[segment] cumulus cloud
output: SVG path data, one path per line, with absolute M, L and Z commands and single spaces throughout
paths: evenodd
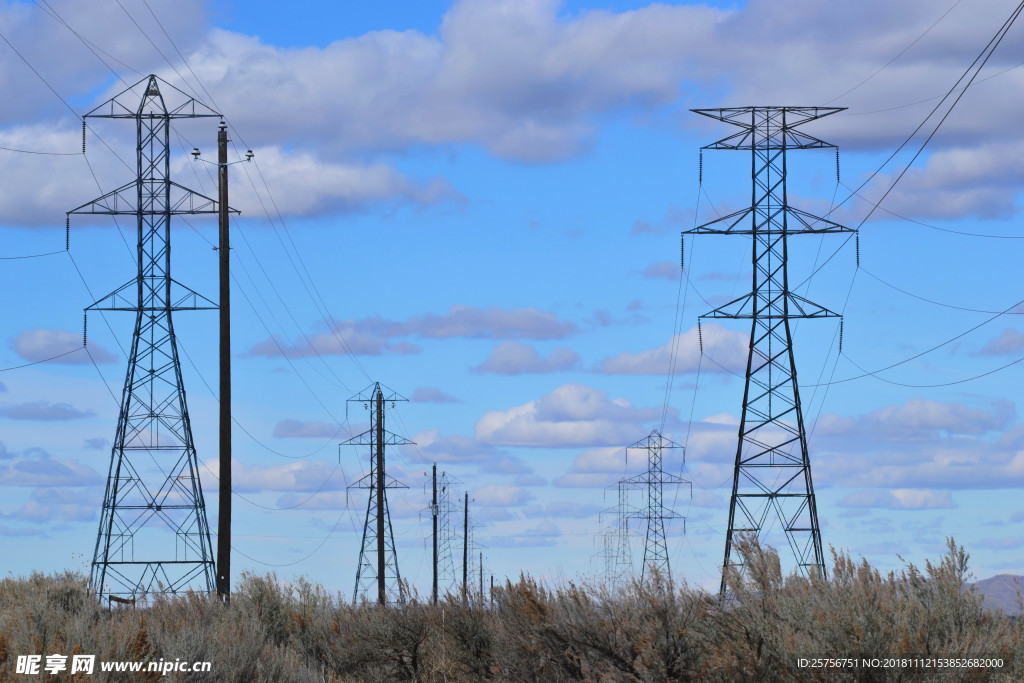
M 399 333 L 433 339 L 462 338 L 494 339 L 513 338 L 540 340 L 547 339 L 562 339 L 576 332 L 576 324 L 559 320 L 555 314 L 530 307 L 506 310 L 495 306 L 481 308 L 454 304 L 446 314 L 426 314 L 414 316 L 398 328 Z
M 850 110 L 824 120 L 812 132 L 849 149 L 891 149 L 921 120 L 923 108 L 910 105 L 941 95 L 992 34 L 992 17 L 1007 16 L 1008 8 L 998 0 L 956 7 L 934 27 L 942 12 L 927 0 L 866 0 L 846 8 L 820 1 L 804 4 L 799 12 L 762 0 L 729 12 L 697 4 L 670 6 L 657 3 L 621 13 L 598 9 L 568 12 L 559 0 L 461 0 L 452 4 L 435 33 L 381 30 L 309 48 L 276 47 L 253 37 L 207 27 L 205 3 L 193 0 L 171 6 L 163 0 L 149 3 L 206 88 L 266 165 L 263 170 L 287 191 L 277 193 L 283 211 L 299 214 L 352 210 L 385 200 L 427 205 L 458 196 L 443 178 L 418 179 L 381 160 L 382 155 L 430 147 L 481 146 L 500 158 L 531 162 L 559 161 L 580 154 L 596 141 L 606 115 L 622 112 L 665 113 L 702 91 L 717 106 L 772 101 L 840 104 Z M 891 197 L 894 206 L 928 215 L 995 215 L 1009 211 L 1021 169 L 1013 96 L 1024 82 L 1014 41 L 1005 41 L 990 61 L 987 73 L 971 90 L 972 114 L 950 116 L 922 168 L 914 168 Z M 60 93 L 85 98 L 111 79 L 104 65 L 50 15 L 14 5 L 0 13 L 6 35 Z M 136 21 L 162 44 L 164 34 L 143 2 L 125 0 L 125 9 L 85 12 L 72 1 L 50 3 L 80 33 L 134 69 L 157 72 L 179 86 L 182 65 L 167 66 L 163 56 L 138 33 Z M 20 96 L 0 106 L 0 123 L 7 122 L 15 147 L 44 140 L 17 128 L 45 116 L 58 139 L 53 148 L 74 151 L 75 126 L 40 80 L 9 50 L 0 84 Z M 14 155 L 0 159 L 0 171 L 17 185 L 6 194 L 19 200 L 0 207 L 9 220 L 37 222 L 70 180 L 54 165 L 78 163 L 73 158 Z M 690 126 L 711 132 L 713 124 L 688 115 Z M 661 229 L 638 220 L 635 235 Z M 87 173 L 71 177 L 88 194 Z M 124 87 L 116 82 L 98 101 Z
M 342 355 L 348 353 L 358 355 L 403 354 L 418 353 L 421 348 L 408 342 L 394 340 L 405 337 L 436 339 L 462 338 L 485 339 L 530 339 L 541 340 L 566 338 L 578 329 L 574 323 L 561 320 L 553 313 L 532 308 L 503 309 L 495 306 L 483 307 L 454 305 L 444 314 L 427 314 L 415 315 L 404 321 L 387 320 L 377 316 L 356 320 L 321 322 L 312 335 L 303 335 L 302 339 L 293 344 L 277 337 L 258 343 L 247 352 L 247 356 L 277 356 L 302 357 L 316 355 Z
M 552 522 L 543 522 L 535 527 L 528 528 L 520 534 L 503 536 L 490 536 L 487 542 L 490 547 L 541 547 L 557 545 L 562 536 L 562 532 L 558 525 Z
M 647 431 L 642 424 L 661 418 L 661 408 L 637 408 L 624 398 L 610 399 L 607 393 L 582 384 L 575 383 L 561 386 L 537 400 L 502 411 L 490 411 L 480 418 L 475 429 L 476 440 L 486 444 L 512 446 L 559 447 L 613 445 L 633 442 L 638 435 Z
M 569 472 L 554 480 L 555 486 L 566 488 L 606 488 L 615 485 L 624 478 L 646 471 L 648 466 L 647 448 L 624 447 L 620 446 L 589 449 L 576 457 Z M 682 449 L 666 449 L 662 451 L 664 469 L 667 473 L 677 471 L 682 463 Z
M 857 418 L 845 418 L 832 414 L 825 415 L 819 420 L 816 432 L 824 436 L 849 436 L 856 435 L 876 441 L 911 441 L 931 438 L 940 433 L 980 435 L 1003 429 L 1009 425 L 1015 414 L 1015 406 L 1007 400 L 994 401 L 989 409 L 973 408 L 961 403 L 936 401 L 924 399 L 911 399 L 901 406 L 889 405 Z
M 488 445 L 477 443 L 469 437 L 457 434 L 445 436 L 441 434 L 439 428 L 418 432 L 412 439 L 417 445 L 419 452 L 427 459 L 434 462 L 443 463 L 478 462 L 490 459 L 499 455 L 500 451 Z
M 925 489 L 892 489 L 888 490 L 866 490 L 852 492 L 837 503 L 840 507 L 861 508 L 878 508 L 898 510 L 951 509 L 958 506 L 953 502 L 951 491 L 937 491 Z
M 578 366 L 580 359 L 579 355 L 570 349 L 562 347 L 555 348 L 549 357 L 543 358 L 533 345 L 513 341 L 504 341 L 495 346 L 486 360 L 471 370 L 480 373 L 489 373 L 509 375 L 550 373 L 569 370 Z
M 0 416 L 18 420 L 39 421 L 60 421 L 86 418 L 96 415 L 92 410 L 80 410 L 67 403 L 53 403 L 43 400 L 33 402 L 0 407 Z
M 273 431 L 273 436 L 279 438 L 331 438 L 340 435 L 343 428 L 339 425 L 316 421 L 309 422 L 293 419 L 284 419 L 277 423 Z
M 811 446 L 815 463 L 815 480 L 824 484 L 886 489 L 923 487 L 954 490 L 1004 488 L 1024 485 L 1024 431 L 1020 425 L 1012 425 L 1014 406 L 1006 401 L 993 401 L 986 410 L 954 402 L 946 403 L 916 399 L 899 406 L 888 406 L 865 415 L 843 418 L 832 415 L 821 417 Z
M 648 265 L 642 272 L 643 277 L 655 279 L 667 279 L 677 281 L 680 279 L 680 271 L 679 264 L 669 261 L 661 261 Z
M 327 462 L 315 461 L 294 462 L 281 465 L 265 466 L 248 463 L 232 458 L 232 484 L 234 489 L 241 492 L 282 491 L 295 491 L 304 492 L 345 490 L 347 483 L 339 466 Z M 219 469 L 219 463 L 213 459 L 205 463 L 206 470 L 216 473 Z
M 703 362 L 703 370 L 709 372 L 739 372 L 745 367 L 749 344 L 749 336 L 738 331 L 730 330 L 716 324 L 702 325 L 700 332 L 696 326 L 676 336 L 669 342 L 656 348 L 637 352 L 623 352 L 615 356 L 603 359 L 597 366 L 597 371 L 606 374 L 666 374 L 674 361 L 675 373 L 696 372 L 701 365 L 700 335 L 703 339 L 704 355 L 716 362 Z
M 29 362 L 36 362 L 54 358 L 50 363 L 67 364 L 90 364 L 89 354 L 98 363 L 107 364 L 117 362 L 117 357 L 96 344 L 89 345 L 87 354 L 83 348 L 81 334 L 63 330 L 32 328 L 23 331 L 11 340 L 11 346 L 20 357 Z M 76 351 L 81 349 L 81 353 L 67 353 Z
M 80 490 L 61 488 L 38 488 L 31 493 L 29 500 L 8 517 L 39 523 L 57 521 L 87 521 L 95 519 L 102 504 L 102 497 L 98 495 L 83 495 Z
M 595 11 L 568 18 L 559 16 L 560 3 L 555 0 L 463 0 L 450 7 L 435 37 L 415 31 L 376 31 L 319 48 L 283 49 L 262 43 L 260 39 L 214 30 L 204 45 L 190 55 L 190 64 L 226 111 L 236 112 L 238 124 L 257 137 L 324 144 L 334 153 L 468 143 L 481 145 L 497 156 L 535 162 L 566 158 L 585 148 L 596 135 L 590 115 L 629 107 L 670 103 L 678 96 L 680 79 L 685 76 L 686 59 L 720 13 L 705 7 L 670 7 L 658 5 L 626 13 Z M 293 116 L 296 101 L 303 103 L 304 117 Z M 323 74 L 331 74 L 331 88 L 323 87 Z
M 427 206 L 446 201 L 461 201 L 462 197 L 448 181 L 438 176 L 422 179 L 412 177 L 385 163 L 340 163 L 319 159 L 309 152 L 285 151 L 278 147 L 257 147 L 255 153 L 261 175 L 274 192 L 276 209 L 287 215 L 300 216 L 357 212 L 379 203 L 404 203 L 420 206 Z M 232 194 L 232 206 L 248 214 L 260 215 L 263 209 L 251 186 L 242 184 Z
M 470 494 L 475 504 L 484 507 L 515 507 L 523 505 L 533 499 L 533 495 L 521 487 L 502 485 L 487 485 L 474 490 Z
M 1024 334 L 1011 328 L 1007 328 L 1002 331 L 999 336 L 989 340 L 977 353 L 977 355 L 984 356 L 995 356 L 1017 354 L 1024 350 Z
M 553 501 L 542 506 L 538 505 L 529 506 L 524 509 L 524 515 L 528 518 L 582 519 L 592 518 L 597 516 L 603 509 L 601 505 L 586 503 L 579 503 L 568 501 Z
M 74 459 L 58 459 L 41 449 L 33 448 L 3 460 L 0 464 L 0 485 L 17 486 L 61 487 L 72 487 L 98 485 L 103 483 L 104 479 L 95 469 Z
M 416 387 L 410 398 L 410 402 L 427 403 L 463 403 L 463 401 L 436 388 L 432 387 Z

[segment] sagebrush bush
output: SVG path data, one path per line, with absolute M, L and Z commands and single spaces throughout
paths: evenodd
M 1024 624 L 982 607 L 981 597 L 968 587 L 968 554 L 950 539 L 947 554 L 937 563 L 884 574 L 835 550 L 829 578 L 782 574 L 776 552 L 747 537 L 735 542 L 745 571 L 729 573 L 730 596 L 725 600 L 655 574 L 645 586 L 637 583 L 618 588 L 588 582 L 549 587 L 526 575 L 495 588 L 489 601 L 449 594 L 435 606 L 413 593 L 405 605 L 385 608 L 372 604 L 352 605 L 303 579 L 289 585 L 270 575 L 242 574 L 227 609 L 215 597 L 192 593 L 171 597 L 154 594 L 143 609 L 102 609 L 81 575 L 70 572 L 0 580 L 0 681 L 13 679 L 18 654 L 93 654 L 103 661 L 211 661 L 212 673 L 134 676 L 133 680 L 258 681 L 613 681 L 1024 680 Z M 843 670 L 799 667 L 799 657 L 1001 657 L 1005 666 L 998 670 L 928 670 L 914 667 Z M 46 680 L 102 680 L 102 675 L 70 677 L 66 672 Z

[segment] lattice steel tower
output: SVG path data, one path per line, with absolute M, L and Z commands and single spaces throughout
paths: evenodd
M 439 595 L 457 595 L 459 590 L 459 577 L 456 570 L 453 549 L 453 544 L 456 539 L 456 535 L 452 525 L 452 519 L 455 513 L 455 507 L 451 497 L 453 480 L 443 471 L 438 480 L 438 527 L 439 531 L 438 558 L 438 589 Z
M 214 591 L 214 559 L 172 319 L 172 311 L 214 309 L 216 305 L 171 278 L 170 217 L 176 214 L 217 214 L 218 202 L 178 185 L 170 180 L 169 136 L 171 120 L 221 116 L 204 105 L 151 75 L 85 115 L 89 118 L 134 119 L 137 130 L 137 179 L 67 213 L 98 215 L 132 215 L 138 220 L 137 277 L 88 307 L 86 311 L 133 311 L 136 320 L 91 571 L 91 588 L 100 596 L 128 602 L 155 590 L 174 594 L 188 588 Z M 161 87 L 175 103 L 170 108 Z
M 682 447 L 661 435 L 657 430 L 652 430 L 649 435 L 627 448 L 627 458 L 630 450 L 646 450 L 648 467 L 646 472 L 624 479 L 620 483 L 620 492 L 624 489 L 638 489 L 646 492 L 647 504 L 644 508 L 635 508 L 627 513 L 627 517 L 645 520 L 647 525 L 643 564 L 641 571 L 641 583 L 646 583 L 649 573 L 656 571 L 665 581 L 670 581 L 671 577 L 665 527 L 666 520 L 685 519 L 663 504 L 663 491 L 665 485 L 689 484 L 690 482 L 672 474 L 665 473 L 662 466 L 663 450 Z
M 796 129 L 802 125 L 844 109 L 825 107 L 745 107 L 692 110 L 699 114 L 737 126 L 742 130 L 701 149 L 750 151 L 752 183 L 751 206 L 683 233 L 752 235 L 753 291 L 700 317 L 706 318 L 752 319 L 745 384 L 724 557 L 721 595 L 726 593 L 726 568 L 732 564 L 743 570 L 742 562 L 734 562 L 731 557 L 734 534 L 741 531 L 761 535 L 771 512 L 779 522 L 802 572 L 818 571 L 826 575 L 797 377 L 790 325 L 791 319 L 839 317 L 836 313 L 811 302 L 789 290 L 787 239 L 789 235 L 855 232 L 848 228 L 789 206 L 786 186 L 787 150 L 832 148 L 836 147 Z
M 633 511 L 629 506 L 628 495 L 629 487 L 624 480 L 616 483 L 617 502 L 616 506 L 602 511 L 606 513 L 614 513 L 614 522 L 603 533 L 603 543 L 604 573 L 605 581 L 609 586 L 618 587 L 631 580 L 633 574 L 632 557 L 629 545 L 629 520 Z
M 353 605 L 361 593 L 365 596 L 376 594 L 378 604 L 405 604 L 405 591 L 401 581 L 386 494 L 388 488 L 408 488 L 386 474 L 385 445 L 404 445 L 413 443 L 385 429 L 386 403 L 394 408 L 396 402 L 408 400 L 378 382 L 355 395 L 348 401 L 362 403 L 370 414 L 370 429 L 346 441 L 341 445 L 369 445 L 371 453 L 371 472 L 347 488 L 369 488 L 369 496 L 353 595 Z

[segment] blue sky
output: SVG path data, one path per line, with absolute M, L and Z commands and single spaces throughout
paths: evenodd
M 749 201 L 749 161 L 744 155 L 707 151 L 699 187 L 698 150 L 729 131 L 687 111 L 692 107 L 794 104 L 849 107 L 807 130 L 841 147 L 841 184 L 837 186 L 832 151 L 791 155 L 791 204 L 844 221 L 860 226 L 870 205 L 848 195 L 898 147 L 960 75 L 1015 6 L 1009 1 L 802 3 L 799 13 L 767 0 L 722 4 L 468 0 L 377 3 L 248 3 L 121 0 L 83 5 L 66 1 L 43 3 L 9 3 L 0 10 L 1 47 L 0 147 L 65 154 L 35 155 L 1 150 L 0 256 L 54 255 L 0 262 L 6 300 L 0 366 L 11 369 L 79 346 L 83 308 L 134 275 L 133 225 L 74 220 L 69 255 L 64 252 L 64 212 L 130 180 L 133 129 L 117 122 L 93 122 L 83 160 L 77 116 L 151 72 L 225 113 L 238 154 L 253 148 L 257 161 L 232 167 L 232 203 L 243 211 L 233 228 L 235 417 L 235 512 L 233 569 L 307 577 L 350 594 L 366 499 L 344 488 L 367 470 L 366 452 L 336 445 L 366 424 L 344 401 L 376 380 L 409 397 L 390 426 L 418 444 L 392 452 L 392 473 L 410 487 L 390 494 L 401 572 L 424 592 L 430 579 L 426 476 L 434 460 L 468 492 L 486 574 L 564 579 L 602 573 L 600 535 L 616 498 L 606 488 L 642 465 L 623 449 L 656 427 L 688 449 L 668 466 L 694 486 L 666 496 L 688 521 L 670 532 L 672 573 L 694 584 L 716 589 L 723 548 L 748 330 L 743 322 L 704 323 L 705 359 L 697 350 L 696 317 L 749 288 L 750 244 L 745 238 L 687 237 L 687 279 L 679 279 L 679 233 Z M 845 315 L 843 354 L 835 353 L 835 321 L 802 321 L 793 331 L 824 542 L 887 568 L 941 554 L 947 534 L 968 546 L 977 578 L 1024 571 L 1024 430 L 1016 405 L 1022 365 L 1006 365 L 1024 355 L 1016 274 L 1024 246 L 1017 222 L 1023 145 L 1015 96 L 1023 81 L 1020 27 L 1014 28 L 920 158 L 861 230 L 861 269 L 851 239 L 806 237 L 792 240 L 791 283 L 828 261 L 799 293 Z M 89 316 L 89 346 L 98 368 L 81 352 L 0 374 L 0 532 L 12 574 L 86 566 L 91 558 L 131 332 L 131 314 Z M 212 529 L 216 529 L 216 364 L 216 315 L 197 311 L 174 317 Z M 212 298 L 216 292 L 215 225 L 198 220 L 174 223 L 174 277 Z M 214 154 L 216 124 L 189 122 L 176 130 L 171 174 L 183 184 L 213 195 L 209 168 L 191 161 L 192 146 Z M 877 200 L 911 157 L 902 153 L 861 191 Z M 678 332 L 677 371 L 667 392 L 672 332 Z M 354 354 L 345 354 L 332 330 L 341 330 Z M 643 538 L 630 540 L 638 563 Z

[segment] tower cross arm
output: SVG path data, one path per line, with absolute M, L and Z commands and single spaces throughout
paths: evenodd
M 182 118 L 222 118 L 222 115 L 196 99 L 154 75 L 149 75 L 122 91 L 85 114 L 83 118 L 134 119 L 141 117 Z M 164 95 L 165 92 L 176 100 L 182 100 L 168 109 Z
M 372 445 L 376 444 L 375 436 L 376 430 L 370 429 L 341 443 L 340 445 Z M 384 431 L 385 437 L 383 443 L 387 445 L 401 446 L 402 445 L 416 445 L 414 442 L 385 429 Z
M 135 180 L 67 212 L 68 215 L 137 215 L 141 212 L 138 203 L 140 180 Z M 170 201 L 167 213 L 174 215 L 219 214 L 219 201 L 201 194 L 172 181 L 166 181 L 169 186 Z M 240 214 L 240 210 L 228 208 L 229 213 Z
M 169 305 L 145 306 L 140 306 L 138 302 L 138 278 L 131 280 L 87 307 L 85 311 L 142 311 L 146 312 L 165 311 L 198 310 L 214 310 L 218 308 L 217 304 L 186 286 L 171 278 L 171 296 L 169 300 Z

